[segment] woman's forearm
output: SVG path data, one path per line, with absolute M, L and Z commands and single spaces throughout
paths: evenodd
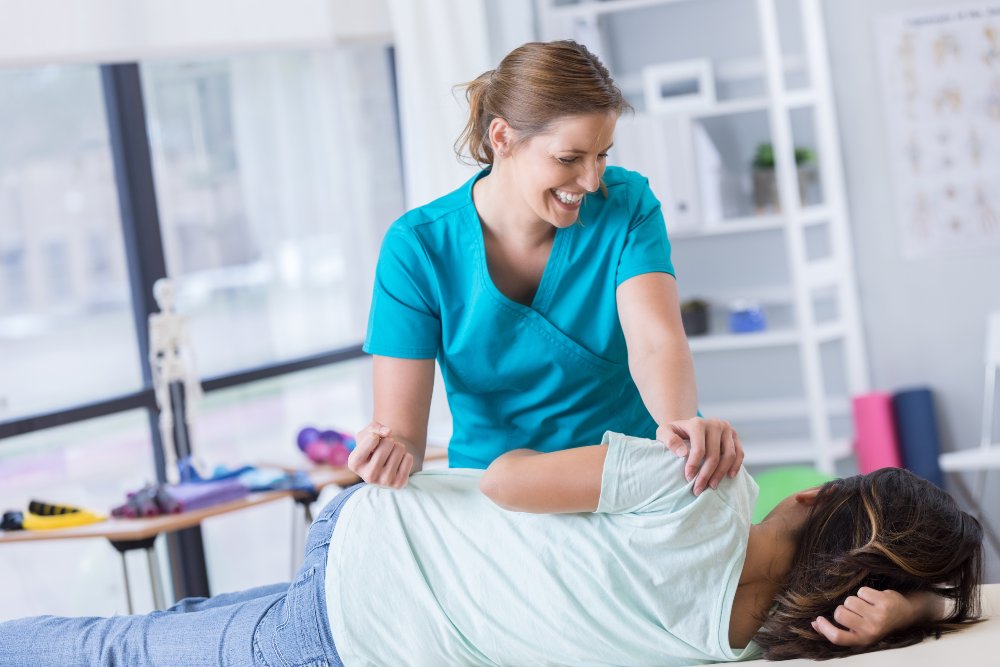
M 692 360 L 686 338 L 666 335 L 657 345 L 629 353 L 629 365 L 631 374 L 646 408 L 657 424 L 661 426 L 673 421 L 694 417 L 697 413 L 697 393 Z
M 697 413 L 697 394 L 693 363 L 681 320 L 676 281 L 670 276 L 659 272 L 636 276 L 622 283 L 617 290 L 619 317 L 627 344 L 629 369 L 647 410 L 660 427 L 674 421 L 693 418 Z
M 426 447 L 428 425 L 435 370 L 433 359 L 412 360 L 375 356 L 373 360 L 374 422 L 391 428 L 391 438 L 404 446 L 413 457 L 413 473 L 422 469 Z

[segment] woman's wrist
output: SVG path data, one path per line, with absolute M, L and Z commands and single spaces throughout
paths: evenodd
M 932 623 L 942 620 L 946 616 L 947 606 L 947 600 L 941 596 L 931 591 L 919 591 L 906 596 L 911 605 L 912 614 L 909 624 Z

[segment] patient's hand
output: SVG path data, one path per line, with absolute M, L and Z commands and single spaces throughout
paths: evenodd
M 744 458 L 744 452 L 737 433 L 728 422 L 717 419 L 694 418 L 675 421 L 658 428 L 656 436 L 657 440 L 664 443 L 678 457 L 687 457 L 685 468 L 685 478 L 689 481 L 696 479 L 692 491 L 698 496 L 707 486 L 715 489 L 725 476 L 734 477 L 738 473 Z
M 943 599 L 932 593 L 916 593 L 906 596 L 891 590 L 881 591 L 867 587 L 861 587 L 856 596 L 849 596 L 844 603 L 836 608 L 833 617 L 837 624 L 824 617 L 819 617 L 812 622 L 812 628 L 828 639 L 831 643 L 842 646 L 867 646 L 876 642 L 892 632 L 920 621 L 940 618 L 943 614 Z
M 397 489 L 405 487 L 414 464 L 413 455 L 407 451 L 406 446 L 391 437 L 391 429 L 377 422 L 372 422 L 358 435 L 357 443 L 348 460 L 348 467 L 368 483 L 378 486 Z

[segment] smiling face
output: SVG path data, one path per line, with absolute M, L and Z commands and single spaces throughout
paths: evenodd
M 524 213 L 559 228 L 571 226 L 577 221 L 585 193 L 597 192 L 606 166 L 607 152 L 612 144 L 617 114 L 598 113 L 560 118 L 552 123 L 546 132 L 518 142 L 516 134 L 503 120 L 496 120 L 507 128 L 495 135 L 504 156 L 494 168 L 504 172 L 507 200 L 522 209 Z

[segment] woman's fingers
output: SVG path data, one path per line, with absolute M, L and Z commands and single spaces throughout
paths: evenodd
M 392 432 L 390 428 L 374 421 L 358 434 L 355 448 L 348 457 L 348 468 L 361 477 L 365 482 L 379 486 L 393 488 L 401 488 L 406 485 L 413 466 L 413 458 L 404 445 L 389 437 Z
M 668 424 L 677 438 L 687 439 L 687 461 L 685 467 L 685 479 L 689 481 L 694 480 L 693 491 L 698 496 L 706 487 L 716 488 L 725 476 L 735 477 L 743 463 L 744 452 L 736 432 L 729 423 L 721 420 L 697 418 L 682 420 Z M 665 429 L 661 428 L 657 431 L 658 438 L 662 441 L 676 454 L 682 457 L 685 446 L 675 442 Z
M 374 448 L 368 462 L 365 466 L 369 475 L 366 481 L 377 484 L 379 483 L 378 478 L 390 455 L 392 453 L 394 441 L 390 438 L 382 438 L 378 445 Z
M 390 428 L 373 421 L 358 434 L 355 448 L 348 457 L 348 468 L 368 481 L 362 473 L 362 468 L 366 465 L 375 449 L 379 445 L 381 438 L 387 436 L 392 432 Z
M 393 488 L 399 489 L 404 487 L 408 482 L 409 477 L 413 467 L 414 458 L 412 454 L 408 452 L 406 452 L 403 457 L 402 461 L 396 473 L 396 477 L 393 484 Z
M 708 487 L 711 480 L 720 463 L 722 451 L 722 429 L 719 420 L 711 419 L 702 421 L 704 428 L 701 447 L 704 455 L 700 468 L 690 472 L 697 472 L 693 492 L 698 495 Z M 691 461 L 689 456 L 688 468 L 691 469 Z M 696 449 L 692 444 L 692 450 Z
M 722 430 L 720 435 L 721 445 L 721 454 L 718 466 L 707 484 L 712 488 L 717 489 L 719 484 L 726 475 L 729 474 L 737 458 L 737 446 L 735 440 L 735 432 L 727 422 L 721 422 L 722 426 Z
M 659 427 L 656 434 L 657 440 L 663 443 L 672 453 L 681 458 L 685 457 L 688 453 L 688 449 L 687 442 L 684 436 L 685 434 L 672 424 L 668 424 L 665 426 Z
M 745 454 L 738 433 L 733 429 L 733 435 L 737 453 L 737 459 L 734 464 L 729 473 L 730 478 L 734 478 L 738 473 L 743 464 L 745 458 Z
M 389 441 L 388 453 L 383 464 L 379 470 L 375 471 L 373 482 L 380 486 L 392 487 L 394 485 L 399 467 L 406 452 L 405 447 L 399 443 L 393 441 Z
M 684 426 L 689 443 L 689 451 L 684 474 L 687 481 L 694 479 L 706 458 L 706 435 L 705 422 L 700 417 L 680 422 Z M 695 483 L 695 494 L 701 493 Z

